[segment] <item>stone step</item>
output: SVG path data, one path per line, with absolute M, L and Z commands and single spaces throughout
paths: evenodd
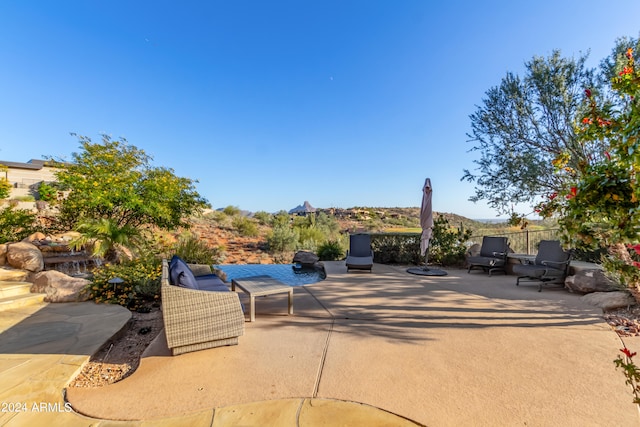
M 18 309 L 22 307 L 38 304 L 42 303 L 46 295 L 41 293 L 29 293 L 29 294 L 0 298 L 0 312 L 9 310 Z
M 29 282 L 15 281 L 0 281 L 0 298 L 5 298 L 22 295 L 30 294 L 30 289 L 33 284 Z

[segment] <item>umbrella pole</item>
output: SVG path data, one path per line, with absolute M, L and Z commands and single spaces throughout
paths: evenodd
M 429 271 L 428 264 L 428 259 L 429 249 L 429 245 L 426 249 L 425 254 L 425 265 L 423 269 L 425 271 Z

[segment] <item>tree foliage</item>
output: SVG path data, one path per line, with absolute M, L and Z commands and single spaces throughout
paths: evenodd
M 588 162 L 576 164 L 575 168 L 569 165 L 570 154 L 562 152 L 554 160 L 555 173 L 566 183 L 557 192 L 550 195 L 539 207 L 540 212 L 547 216 L 557 214 L 566 241 L 575 246 L 594 249 L 605 248 L 609 254 L 604 265 L 629 286 L 638 286 L 640 282 L 640 263 L 638 259 L 640 252 L 640 70 L 634 57 L 640 50 L 639 40 L 621 39 L 617 44 L 611 58 L 603 62 L 611 75 L 610 90 L 616 97 L 610 97 L 595 88 L 587 88 L 583 93 L 583 115 L 576 125 L 577 142 L 583 146 L 601 146 L 607 148 L 592 155 Z
M 525 73 L 522 78 L 512 73 L 507 73 L 500 85 L 487 91 L 482 103 L 471 117 L 472 133 L 468 135 L 475 144 L 472 150 L 481 153 L 475 170 L 465 170 L 462 179 L 476 184 L 475 195 L 471 197 L 472 201 L 486 200 L 491 207 L 502 213 L 509 213 L 513 204 L 528 203 L 532 205 L 543 195 L 556 191 L 562 185 L 562 177 L 554 173 L 552 162 L 559 154 L 564 153 L 568 156 L 567 166 L 575 168 L 579 164 L 588 163 L 592 152 L 602 151 L 598 140 L 590 144 L 577 143 L 574 127 L 574 120 L 580 108 L 584 88 L 596 86 L 593 70 L 586 67 L 587 54 L 576 58 L 563 58 L 559 51 L 554 51 L 549 57 L 535 57 L 525 64 Z
M 179 226 L 188 227 L 186 218 L 207 205 L 205 200 L 197 193 L 192 180 L 176 176 L 173 170 L 165 167 L 154 167 L 150 165 L 151 158 L 142 150 L 128 144 L 125 139 L 114 140 L 103 134 L 101 143 L 93 143 L 89 137 L 78 136 L 82 151 L 73 155 L 73 162 L 65 164 L 56 174 L 58 181 L 71 190 L 61 206 L 62 220 L 74 226 L 84 221 L 108 219 L 120 228 L 127 226 L 136 228 L 149 225 L 156 226 L 162 229 L 171 229 Z
M 9 170 L 6 166 L 0 165 L 0 174 L 1 174 L 5 175 L 5 176 L 0 176 L 0 199 L 4 199 L 8 197 L 10 193 L 11 189 L 11 185 L 7 178 L 5 173 Z

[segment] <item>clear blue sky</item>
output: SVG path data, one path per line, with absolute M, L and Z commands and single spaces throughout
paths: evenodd
M 307 200 L 317 207 L 395 207 L 420 206 L 423 179 L 432 178 L 434 211 L 458 213 L 473 218 L 492 218 L 497 214 L 482 203 L 469 203 L 473 185 L 460 181 L 464 168 L 471 168 L 478 153 L 468 153 L 469 118 L 490 87 L 498 85 L 507 71 L 522 73 L 524 62 L 559 48 L 565 57 L 589 50 L 592 66 L 610 53 L 617 37 L 640 35 L 640 1 L 624 0 L 609 4 L 594 0 L 488 1 L 339 1 L 329 0 L 263 1 L 61 0 L 55 1 L 1 0 L 0 9 L 0 160 L 23 161 L 50 155 L 69 159 L 79 146 L 71 131 L 99 140 L 101 133 L 124 138 L 153 157 L 154 165 L 174 168 L 176 174 L 198 180 L 197 189 L 216 208 L 232 205 L 246 210 L 285 211 Z

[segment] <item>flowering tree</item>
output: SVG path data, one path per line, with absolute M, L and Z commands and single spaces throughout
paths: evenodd
M 584 90 L 583 116 L 575 123 L 578 143 L 585 147 L 604 146 L 606 150 L 592 153 L 586 161 L 569 164 L 570 153 L 564 152 L 558 155 L 553 162 L 556 174 L 563 184 L 558 191 L 547 196 L 547 200 L 538 206 L 538 211 L 544 216 L 558 214 L 564 240 L 572 246 L 592 249 L 605 248 L 608 254 L 603 261 L 606 269 L 617 276 L 627 286 L 636 288 L 640 286 L 640 264 L 638 256 L 640 251 L 640 69 L 635 62 L 635 52 L 639 51 L 640 45 L 638 41 L 624 39 L 619 41 L 614 54 L 616 61 L 612 63 L 610 87 L 615 97 L 591 88 Z

